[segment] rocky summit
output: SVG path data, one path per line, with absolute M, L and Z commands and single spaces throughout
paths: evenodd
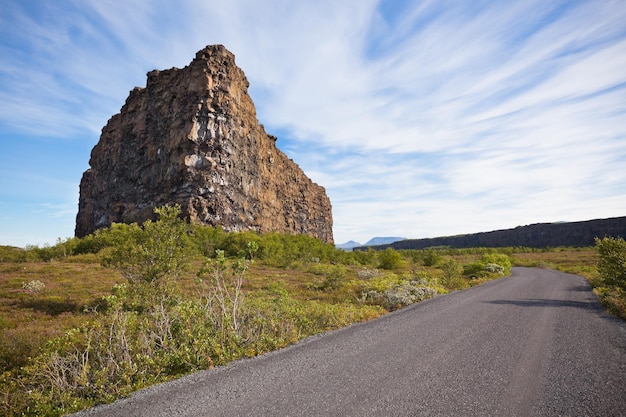
M 235 63 L 235 56 L 219 44 L 202 49 L 187 67 L 147 73 L 147 87 L 133 89 L 119 113 L 113 116 L 102 130 L 100 140 L 92 150 L 89 169 L 84 173 L 80 185 L 80 195 L 75 234 L 81 237 L 117 222 L 141 222 L 154 218 L 154 208 L 168 204 L 179 204 L 185 216 L 195 223 L 220 226 L 227 231 L 273 232 L 310 235 L 329 243 L 333 242 L 331 205 L 324 188 L 311 181 L 297 165 L 276 147 L 276 137 L 269 135 L 257 120 L 255 107 L 247 91 L 249 84 L 244 73 Z

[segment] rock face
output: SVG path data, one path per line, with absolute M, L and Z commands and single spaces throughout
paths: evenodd
M 154 217 L 153 208 L 167 204 L 180 204 L 183 212 L 192 222 L 222 227 L 227 231 L 247 231 L 307 234 L 329 243 L 333 242 L 331 205 L 323 187 L 312 182 L 299 167 L 276 147 L 276 137 L 267 134 L 257 120 L 255 107 L 247 91 L 249 84 L 242 70 L 235 65 L 235 56 L 219 44 L 201 49 L 188 67 L 148 72 L 146 88 L 133 88 L 120 112 L 112 117 L 103 129 L 99 142 L 92 150 L 89 168 L 83 175 L 80 186 L 80 195 L 75 234 L 81 237 L 117 222 L 141 222 Z

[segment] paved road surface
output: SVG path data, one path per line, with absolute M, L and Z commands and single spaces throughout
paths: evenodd
M 512 276 L 417 304 L 379 319 L 308 339 L 289 348 L 253 359 L 239 361 L 227 367 L 200 373 L 142 391 L 129 398 L 107 406 L 100 406 L 78 415 L 87 416 L 384 416 L 626 416 L 626 323 L 604 314 L 584 278 L 558 272 L 538 269 L 514 268 Z

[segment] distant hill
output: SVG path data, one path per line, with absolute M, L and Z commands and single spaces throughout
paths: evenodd
M 402 240 L 407 239 L 403 237 L 374 237 L 365 244 L 364 245 L 358 242 L 351 240 L 347 242 L 340 244 L 335 245 L 336 248 L 346 250 L 351 250 L 356 247 L 360 247 L 380 245 L 384 245 L 396 242 Z
M 508 229 L 473 234 L 421 239 L 409 239 L 376 246 L 373 249 L 383 249 L 390 247 L 397 249 L 423 249 L 431 247 L 467 248 L 472 247 L 509 247 L 513 246 L 538 248 L 555 247 L 582 247 L 593 246 L 595 237 L 601 238 L 606 236 L 626 238 L 626 217 L 609 218 L 577 222 L 540 223 Z
M 371 239 L 363 246 L 383 245 L 386 244 L 390 244 L 399 241 L 405 240 L 407 238 L 403 237 L 375 237 Z
M 351 250 L 355 247 L 358 247 L 363 246 L 361 243 L 351 240 L 350 241 L 340 244 L 335 245 L 336 248 L 339 249 L 347 250 Z

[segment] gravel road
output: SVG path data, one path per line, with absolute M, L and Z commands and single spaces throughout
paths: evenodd
M 307 339 L 286 349 L 212 370 L 198 373 L 141 391 L 127 399 L 79 413 L 74 416 L 239 416 L 622 416 L 626 416 L 626 323 L 604 313 L 585 280 L 580 277 L 555 271 L 515 267 L 511 276 L 414 305 L 378 319 Z

